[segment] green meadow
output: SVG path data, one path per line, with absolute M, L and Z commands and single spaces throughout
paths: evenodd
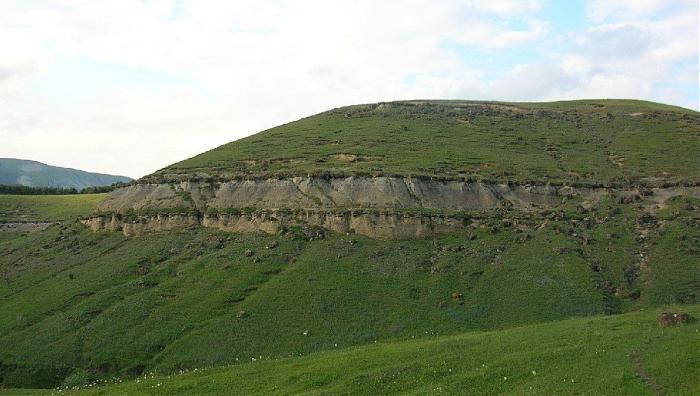
M 0 222 L 27 221 L 57 221 L 73 219 L 87 215 L 91 213 L 99 202 L 103 200 L 107 195 L 106 193 L 93 194 L 57 195 L 8 195 L 0 194 Z
M 651 309 L 619 315 L 569 319 L 496 331 L 469 332 L 448 336 L 428 335 L 415 339 L 391 342 L 379 342 L 364 346 L 339 348 L 298 357 L 275 359 L 252 359 L 232 366 L 183 371 L 172 375 L 155 375 L 148 372 L 129 380 L 118 378 L 90 383 L 81 390 L 41 391 L 10 390 L 0 394 L 17 395 L 50 394 L 86 395 L 257 394 L 474 394 L 528 394 L 541 395 L 564 394 L 657 394 L 696 395 L 700 389 L 700 326 L 696 320 L 683 326 L 661 327 L 656 322 L 660 309 Z M 700 305 L 668 308 L 690 312 L 696 319 L 700 314 Z

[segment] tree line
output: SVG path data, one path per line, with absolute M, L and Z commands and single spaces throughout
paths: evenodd
M 78 190 L 76 188 L 50 187 L 34 187 L 19 185 L 6 185 L 0 184 L 0 194 L 31 195 L 58 195 L 81 194 L 103 193 L 112 191 L 115 189 L 125 184 L 123 183 L 116 183 L 108 186 L 100 186 L 88 187 Z

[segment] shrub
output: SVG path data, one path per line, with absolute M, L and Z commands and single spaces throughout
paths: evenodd
M 74 371 L 67 377 L 63 380 L 62 386 L 69 389 L 76 388 L 84 386 L 88 384 L 92 381 L 92 377 L 90 373 L 83 369 L 78 368 Z

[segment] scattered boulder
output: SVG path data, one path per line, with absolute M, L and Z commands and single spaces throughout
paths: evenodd
M 640 196 L 636 194 L 631 194 L 633 195 L 625 195 L 621 196 L 617 199 L 617 203 L 620 204 L 630 204 L 640 200 Z
M 250 257 L 253 256 L 254 252 L 252 250 L 248 249 L 247 248 L 244 252 L 244 256 L 246 257 Z
M 310 241 L 324 239 L 326 236 L 326 231 L 323 227 L 317 226 L 309 226 L 307 225 L 302 228 L 302 232 L 305 238 Z
M 451 296 L 453 300 L 457 302 L 458 304 L 463 305 L 464 303 L 464 298 L 462 293 L 457 292 L 453 292 Z
M 663 327 L 679 325 L 686 323 L 690 320 L 690 316 L 686 312 L 672 313 L 664 312 L 659 316 L 658 323 Z
M 242 318 L 246 318 L 248 315 L 248 313 L 246 311 L 242 310 L 237 313 L 237 318 L 242 319 Z

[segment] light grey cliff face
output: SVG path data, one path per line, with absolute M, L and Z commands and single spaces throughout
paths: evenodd
M 561 200 L 560 194 L 568 194 L 567 190 L 546 186 L 524 186 L 490 185 L 475 182 L 437 181 L 422 179 L 379 177 L 375 178 L 353 177 L 332 179 L 299 177 L 291 179 L 248 180 L 211 184 L 184 182 L 177 184 L 139 184 L 116 190 L 98 208 L 103 211 L 123 211 L 129 209 L 141 209 L 190 208 L 204 210 L 208 208 L 309 209 L 327 210 L 334 209 L 369 209 L 388 210 L 429 209 L 450 211 L 483 210 L 498 207 L 505 201 L 522 209 L 553 205 Z
M 282 227 L 294 225 L 315 225 L 339 232 L 355 232 L 377 238 L 405 238 L 426 237 L 437 233 L 452 232 L 466 225 L 459 214 L 503 208 L 511 208 L 523 212 L 534 212 L 557 207 L 570 198 L 575 198 L 584 206 L 590 206 L 608 194 L 627 196 L 640 195 L 638 190 L 616 190 L 589 188 L 556 187 L 545 185 L 529 186 L 406 178 L 378 177 L 317 178 L 299 177 L 290 179 L 244 180 L 216 183 L 184 182 L 173 184 L 137 184 L 116 190 L 97 208 L 102 214 L 84 222 L 94 229 L 120 230 L 128 234 L 171 229 L 193 225 L 200 225 L 240 232 L 262 230 L 271 233 L 277 232 Z M 700 187 L 675 187 L 647 191 L 643 202 L 651 208 L 676 195 L 688 195 L 700 198 Z M 139 221 L 123 221 L 119 215 L 131 210 L 162 214 L 140 216 Z M 174 209 L 194 211 L 202 214 L 164 214 Z M 249 209 L 246 214 L 223 214 L 232 209 Z

